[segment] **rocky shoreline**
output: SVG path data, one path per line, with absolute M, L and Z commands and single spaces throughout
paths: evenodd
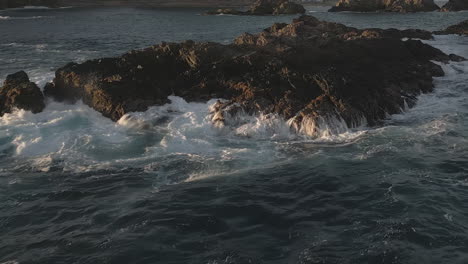
M 331 12 L 340 12 L 344 11 L 363 12 L 374 12 L 378 11 L 391 12 L 398 12 L 402 13 L 415 12 L 426 12 L 435 11 L 441 9 L 434 2 L 433 0 L 339 0 L 337 4 L 328 11 Z
M 210 42 L 199 43 L 191 41 L 180 43 L 164 43 L 142 50 L 132 51 L 120 57 L 90 60 L 80 64 L 71 63 L 57 70 L 53 81 L 44 87 L 44 95 L 58 101 L 73 103 L 79 100 L 116 122 L 128 112 L 146 111 L 149 107 L 168 103 L 168 96 L 173 95 L 181 97 L 190 102 L 205 102 L 214 98 L 223 98 L 212 108 L 212 123 L 222 126 L 241 121 L 235 118 L 240 113 L 252 115 L 260 114 L 278 116 L 289 121 L 290 128 L 313 137 L 321 125 L 336 121 L 344 122 L 349 128 L 364 125 L 376 125 L 390 114 L 400 113 L 406 108 L 415 105 L 418 94 L 433 91 L 432 77 L 444 75 L 440 66 L 431 61 L 445 62 L 464 59 L 453 54 L 447 55 L 439 50 L 414 39 L 432 39 L 432 32 L 420 30 L 372 29 L 358 29 L 335 23 L 320 21 L 312 16 L 302 16 L 287 24 L 276 24 L 255 35 L 246 33 L 235 39 L 234 43 L 227 45 Z M 9 102 L 0 105 L 0 116 L 17 108 L 38 112 L 42 111 L 44 99 L 38 87 L 34 87 L 23 73 L 8 76 L 0 93 L 3 102 Z
M 440 7 L 434 3 L 434 0 L 339 0 L 336 5 L 329 9 L 329 12 L 341 12 L 345 11 L 360 12 L 397 12 L 401 13 L 418 12 L 425 12 L 438 11 L 447 12 L 468 10 L 468 0 L 449 0 L 444 6 Z
M 281 15 L 288 14 L 286 15 L 299 14 L 303 14 L 306 12 L 305 8 L 301 5 L 291 1 L 287 0 L 258 0 L 253 4 L 251 5 L 247 11 L 241 11 L 233 9 L 219 9 L 205 13 L 208 15 Z

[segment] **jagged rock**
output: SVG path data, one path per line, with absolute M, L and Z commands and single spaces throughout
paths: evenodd
M 329 10 L 329 12 L 353 11 L 356 12 L 373 12 L 377 11 L 396 12 L 407 12 L 434 11 L 440 8 L 435 4 L 433 0 L 340 0 L 336 5 Z
M 438 35 L 449 34 L 468 35 L 468 20 L 465 20 L 458 24 L 450 26 L 444 30 L 433 32 Z
M 207 12 L 206 14 L 211 15 L 223 14 L 238 15 L 269 15 L 292 14 L 301 14 L 305 13 L 305 9 L 302 5 L 292 2 L 288 0 L 257 0 L 249 9 L 248 11 L 242 11 L 231 9 L 220 9 L 212 11 Z
M 441 11 L 445 12 L 456 11 L 468 10 L 468 0 L 449 0 L 443 7 L 442 5 Z
M 73 102 L 80 99 L 85 103 L 113 120 L 118 120 L 126 113 L 134 111 L 144 111 L 150 106 L 167 103 L 169 94 L 179 96 L 189 101 L 206 101 L 213 98 L 227 99 L 214 107 L 213 122 L 229 125 L 228 117 L 234 113 L 242 112 L 250 114 L 273 114 L 289 120 L 292 128 L 303 132 L 304 124 L 336 119 L 343 120 L 348 127 L 358 126 L 363 119 L 370 125 L 375 125 L 389 114 L 400 113 L 406 105 L 413 106 L 419 93 L 433 91 L 432 76 L 443 76 L 442 68 L 430 60 L 448 61 L 452 57 L 418 40 L 401 41 L 402 37 L 428 35 L 423 31 L 406 31 L 371 29 L 361 30 L 330 22 L 323 22 L 309 16 L 303 16 L 288 24 L 275 24 L 258 34 L 244 34 L 236 39 L 233 44 L 199 43 L 188 41 L 181 43 L 165 43 L 142 50 L 128 53 L 120 57 L 87 61 L 81 64 L 71 63 L 57 70 L 54 82 L 45 88 L 46 94 L 58 100 Z M 309 129 L 305 133 L 315 135 L 313 130 Z
M 30 81 L 27 75 L 23 70 L 14 74 L 8 75 L 5 81 L 3 86 L 0 90 L 0 116 L 2 116 L 6 113 L 11 113 L 15 108 L 20 109 L 31 111 L 34 113 L 38 113 L 42 111 L 45 107 L 43 94 L 36 84 Z
M 305 13 L 305 9 L 302 5 L 286 0 L 257 0 L 250 8 L 249 12 L 252 14 L 257 15 L 274 14 L 272 15 L 285 14 L 301 14 Z

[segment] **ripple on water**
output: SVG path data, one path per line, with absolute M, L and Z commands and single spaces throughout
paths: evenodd
M 35 115 L 21 110 L 0 118 L 0 226 L 3 232 L 0 247 L 0 263 L 73 263 L 286 263 L 464 263 L 468 259 L 467 172 L 468 141 L 467 62 L 442 65 L 446 75 L 435 79 L 435 92 L 421 96 L 415 108 L 391 117 L 380 128 L 364 128 L 337 134 L 325 132 L 321 138 L 311 138 L 289 131 L 284 120 L 263 116 L 246 116 L 246 123 L 222 129 L 212 126 L 209 117 L 209 104 L 193 104 L 172 96 L 172 104 L 152 108 L 144 113 L 130 113 L 115 124 L 82 103 L 69 105 L 48 101 L 45 112 Z M 168 35 L 153 25 L 164 25 L 178 17 L 169 31 L 174 40 L 184 37 L 229 39 L 246 28 L 256 31 L 271 24 L 271 17 L 253 18 L 192 16 L 192 11 L 160 11 L 113 9 L 88 10 L 87 20 L 74 18 L 79 9 L 28 11 L 28 16 L 50 15 L 36 12 L 53 12 L 54 19 L 0 21 L 7 43 L 2 43 L 0 73 L 2 78 L 15 69 L 26 69 L 33 80 L 42 86 L 53 77 L 52 71 L 66 62 L 109 55 L 108 50 L 118 46 L 112 55 L 135 47 L 134 40 L 138 38 L 138 45 L 148 45 Z M 447 14 L 436 12 L 424 14 L 331 14 L 317 10 L 317 17 L 341 21 L 353 26 L 368 25 L 370 20 L 382 27 L 423 25 L 436 30 L 444 23 L 450 24 L 461 17 L 459 13 Z M 468 57 L 465 37 L 437 36 L 428 43 L 448 52 Z M 57 32 L 43 32 L 51 21 L 60 22 L 67 33 L 78 32 L 69 36 L 56 27 Z M 134 17 L 135 12 L 151 25 L 121 22 Z M 10 22 L 28 28 L 24 33 L 2 27 Z M 63 35 L 60 44 L 55 43 L 54 33 Z M 13 17 L 12 11 L 3 11 L 2 16 Z M 195 34 L 197 27 L 203 28 L 203 36 Z M 207 19 L 214 29 L 206 30 Z M 82 38 L 78 31 L 86 32 L 87 38 Z M 94 24 L 85 31 L 80 26 Z M 60 11 L 67 15 L 64 23 Z M 120 26 L 127 34 L 119 34 Z M 275 18 L 286 21 L 289 17 Z

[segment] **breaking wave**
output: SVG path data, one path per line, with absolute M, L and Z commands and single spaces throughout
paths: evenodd
M 13 157 L 17 160 L 23 160 L 22 164 L 14 164 L 19 167 L 30 166 L 29 170 L 47 171 L 53 169 L 75 172 L 104 169 L 120 169 L 130 167 L 148 168 L 152 161 L 175 155 L 180 155 L 206 161 L 219 158 L 220 162 L 236 160 L 255 159 L 259 151 L 271 153 L 264 156 L 272 159 L 280 154 L 277 149 L 278 145 L 293 141 L 323 142 L 352 140 L 361 135 L 362 131 L 354 132 L 343 128 L 344 124 L 340 122 L 324 125 L 319 137 L 312 138 L 304 134 L 317 127 L 295 131 L 287 121 L 277 116 L 269 115 L 250 116 L 244 115 L 235 117 L 243 122 L 233 125 L 220 127 L 213 124 L 210 108 L 217 100 L 212 100 L 206 103 L 188 103 L 180 97 L 170 96 L 171 104 L 152 107 L 145 112 L 125 114 L 116 124 L 82 103 L 71 105 L 53 102 L 49 102 L 44 112 L 36 114 L 21 110 L 3 116 L 0 120 L 0 155 Z M 314 122 L 303 125 L 317 126 Z

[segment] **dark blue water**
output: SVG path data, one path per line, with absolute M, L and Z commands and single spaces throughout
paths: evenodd
M 468 263 L 468 63 L 461 62 L 442 65 L 447 76 L 435 79 L 435 93 L 420 97 L 418 105 L 404 114 L 389 117 L 384 127 L 352 130 L 337 135 L 325 130 L 319 138 L 310 138 L 290 132 L 284 120 L 258 116 L 251 117 L 246 125 L 221 129 L 212 126 L 208 117 L 210 102 L 203 104 L 187 103 L 180 98 L 171 97 L 172 104 L 151 108 L 148 112 L 131 114 L 114 123 L 81 103 L 72 106 L 49 101 L 45 112 L 35 115 L 21 110 L 0 118 L 0 263 L 341 263 Z M 52 78 L 52 70 L 68 62 L 113 55 L 165 41 L 193 40 L 228 42 L 244 31 L 257 32 L 275 22 L 289 22 L 293 16 L 272 17 L 201 16 L 203 9 L 70 8 L 66 9 L 27 9 L 0 11 L 0 78 L 23 68 L 40 85 Z M 323 8 L 311 8 L 312 14 L 320 18 L 358 27 L 392 27 L 437 30 L 467 18 L 467 12 L 449 13 L 391 14 L 325 13 Z M 468 37 L 441 36 L 428 43 L 445 51 L 468 57 Z

